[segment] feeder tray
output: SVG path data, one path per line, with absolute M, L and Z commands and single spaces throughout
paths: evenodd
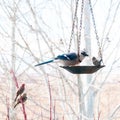
M 74 74 L 91 74 L 95 72 L 104 67 L 106 66 L 104 65 L 100 66 L 61 66 L 59 67 L 63 68 L 68 71 Z

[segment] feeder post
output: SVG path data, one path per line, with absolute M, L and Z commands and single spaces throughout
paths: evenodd
M 85 84 L 84 88 L 85 86 L 85 91 L 86 91 L 88 90 L 88 92 L 85 97 L 85 116 L 89 118 L 87 119 L 93 119 L 94 117 L 94 98 L 95 100 L 94 90 L 90 86 L 92 79 L 92 75 L 86 74 L 85 77 L 84 84 Z M 90 59 L 91 55 L 91 43 L 90 28 L 90 21 L 91 23 L 90 18 L 90 11 L 89 0 L 85 0 L 84 3 L 85 1 L 84 8 L 84 35 L 86 50 L 88 51 L 89 57 L 89 58 L 86 62 L 87 65 L 90 65 L 91 63 L 91 57 Z M 90 87 L 89 91 L 88 89 Z
M 78 104 L 78 108 L 79 114 L 78 119 L 81 120 L 82 120 L 83 117 L 82 116 L 83 112 L 84 114 L 84 110 L 85 106 L 84 108 L 84 103 L 81 104 L 81 100 L 82 101 L 84 96 L 83 91 L 83 84 L 80 74 L 75 75 L 77 76 L 78 90 L 78 102 L 79 100 Z M 80 42 L 79 35 L 79 27 L 78 18 L 76 18 L 76 30 L 75 28 L 77 35 L 76 33 L 75 44 L 76 51 L 79 51 L 80 53 L 80 48 L 79 50 L 80 47 L 78 43 Z

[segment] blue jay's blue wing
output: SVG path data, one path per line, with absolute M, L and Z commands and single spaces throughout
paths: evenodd
M 53 62 L 55 60 L 48 60 L 50 61 L 43 62 L 35 65 L 35 66 L 39 66 L 45 64 Z
M 59 55 L 54 59 L 67 60 L 73 60 L 77 59 L 77 54 L 75 53 L 70 53 L 66 54 Z

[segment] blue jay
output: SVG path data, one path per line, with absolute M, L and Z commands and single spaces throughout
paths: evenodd
M 102 59 L 100 60 L 98 60 L 94 57 L 92 57 L 92 61 L 94 65 L 99 67 L 100 66 L 101 66 Z
M 55 61 L 56 60 L 60 60 L 58 61 L 63 62 L 61 63 L 65 66 L 73 66 L 80 63 L 80 61 L 81 63 L 83 59 L 87 56 L 89 55 L 84 51 L 82 51 L 80 55 L 77 54 L 73 52 L 74 53 L 71 53 L 59 55 L 53 59 L 45 62 L 40 63 L 34 66 L 40 66 L 41 65 L 50 63 Z

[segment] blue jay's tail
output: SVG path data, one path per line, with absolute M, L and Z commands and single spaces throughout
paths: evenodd
M 44 62 L 37 64 L 34 66 L 38 66 L 50 63 L 54 61 L 54 60 L 55 59 Z

